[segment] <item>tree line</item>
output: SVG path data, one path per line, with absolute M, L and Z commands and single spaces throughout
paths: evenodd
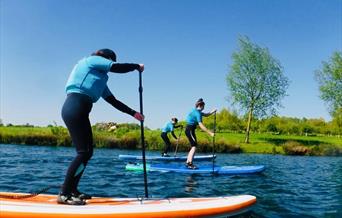
M 340 116 L 334 117 L 332 121 L 326 121 L 322 118 L 304 118 L 282 117 L 276 115 L 266 118 L 259 119 L 254 117 L 251 127 L 250 125 L 250 131 L 257 133 L 267 133 L 283 135 L 288 135 L 313 136 L 317 135 L 336 136 L 342 136 L 342 111 L 340 111 Z M 248 122 L 248 116 L 239 116 L 237 112 L 225 108 L 218 112 L 217 113 L 216 130 L 219 132 L 233 132 L 242 133 L 246 131 L 246 127 Z M 213 117 L 209 117 L 204 119 L 204 124 L 212 129 L 214 125 L 214 121 Z

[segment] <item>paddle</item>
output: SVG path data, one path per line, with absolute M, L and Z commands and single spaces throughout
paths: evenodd
M 214 134 L 212 142 L 212 148 L 213 146 L 212 151 L 213 149 L 212 154 L 213 158 L 212 161 L 212 165 L 213 175 L 214 173 L 214 167 L 215 157 L 214 159 L 215 151 L 215 144 L 216 128 L 216 112 L 215 110 L 214 117 L 214 127 L 213 132 Z
M 179 143 L 180 138 L 183 128 L 183 126 L 181 126 L 180 132 L 177 139 L 176 147 L 174 155 L 176 158 Z
M 148 189 L 147 178 L 146 165 L 145 152 L 145 148 L 144 131 L 144 120 L 141 120 L 140 122 L 141 132 L 141 136 L 142 154 L 143 163 L 144 177 L 145 195 L 146 198 L 148 198 Z M 142 72 L 139 71 L 139 92 L 140 110 L 140 114 L 143 115 L 143 98 L 142 94 L 143 90 L 142 83 Z

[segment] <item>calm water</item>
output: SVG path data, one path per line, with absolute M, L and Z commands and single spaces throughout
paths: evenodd
M 266 166 L 266 171 L 259 175 L 239 176 L 191 176 L 178 174 L 158 173 L 152 173 L 148 175 L 150 197 L 184 197 L 217 196 L 245 194 L 255 195 L 259 201 L 250 213 L 243 215 L 247 217 L 342 217 L 342 157 L 297 157 L 274 155 L 235 154 L 218 154 L 217 165 L 257 165 L 261 164 Z M 13 145 L 0 144 L 0 191 L 23 192 L 33 192 L 49 185 L 61 184 L 68 165 L 75 154 L 74 148 Z M 117 159 L 118 154 L 140 154 L 140 151 L 135 151 L 104 149 L 97 149 L 81 181 L 80 190 L 99 196 L 132 197 L 144 195 L 143 180 L 143 175 L 139 173 L 126 172 L 124 169 L 125 163 Z M 49 193 L 58 194 L 58 189 L 51 189 Z M 148 154 L 160 154 L 157 152 L 148 152 Z

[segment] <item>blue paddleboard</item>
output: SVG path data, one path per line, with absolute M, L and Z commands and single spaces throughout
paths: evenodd
M 170 172 L 190 174 L 223 174 L 227 175 L 250 174 L 259 173 L 263 171 L 264 171 L 265 167 L 263 165 L 241 166 L 216 166 L 215 164 L 214 169 L 213 169 L 212 165 L 206 165 L 200 166 L 199 165 L 197 169 L 188 169 L 185 165 L 165 164 L 146 164 L 146 167 L 147 171 Z M 126 165 L 126 170 L 135 171 L 143 171 L 143 165 L 139 163 L 130 163 Z
M 172 156 L 168 157 L 156 156 L 145 156 L 145 159 L 148 160 L 153 161 L 151 160 L 158 161 L 184 161 L 184 163 L 187 159 L 187 157 L 185 156 Z M 140 155 L 119 155 L 119 159 L 125 160 L 129 160 L 133 161 L 142 160 L 142 156 Z M 199 156 L 195 156 L 194 159 L 196 161 L 209 161 L 216 158 L 216 155 L 197 155 Z

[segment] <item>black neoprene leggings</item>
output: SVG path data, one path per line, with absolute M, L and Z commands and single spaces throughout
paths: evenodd
M 170 149 L 171 145 L 170 141 L 166 132 L 162 132 L 161 135 L 162 138 L 165 144 L 164 150 L 163 153 L 168 153 Z
M 89 159 L 93 156 L 93 141 L 91 125 L 89 119 L 89 114 L 92 108 L 92 102 L 90 97 L 86 95 L 76 93 L 72 93 L 68 95 L 62 109 L 62 117 L 67 127 L 72 140 L 73 145 L 76 147 L 77 154 L 69 166 L 61 192 L 64 194 L 69 194 L 77 190 L 78 184 L 87 164 Z
M 185 130 L 185 134 L 187 137 L 190 143 L 191 147 L 196 147 L 197 145 L 197 140 L 195 132 L 196 126 L 192 125 L 187 125 Z

